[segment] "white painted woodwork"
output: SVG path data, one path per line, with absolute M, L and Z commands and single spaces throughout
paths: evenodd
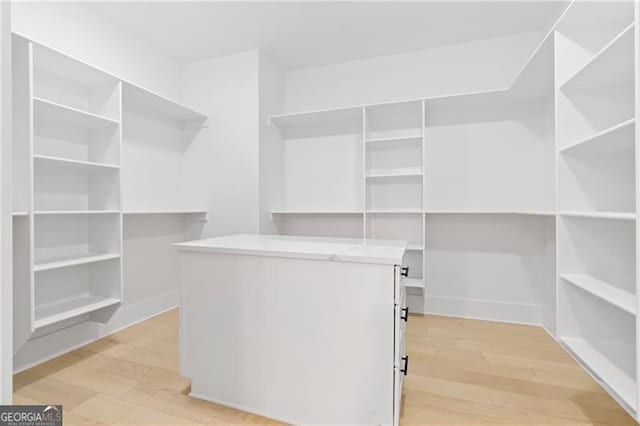
M 233 235 L 178 244 L 182 257 L 182 287 L 180 365 L 182 373 L 192 379 L 191 396 L 257 413 L 295 424 L 397 424 L 400 405 L 401 385 L 397 384 L 402 366 L 403 330 L 399 314 L 403 294 L 397 266 L 402 264 L 406 242 L 353 239 L 330 239 L 260 235 Z

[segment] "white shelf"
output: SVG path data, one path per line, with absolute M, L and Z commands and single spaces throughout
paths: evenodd
M 37 154 L 33 156 L 35 163 L 55 167 L 65 167 L 91 171 L 102 171 L 117 170 L 121 167 L 117 165 L 76 160 Z
M 592 87 L 604 86 L 612 84 L 618 84 L 632 81 L 634 69 L 634 24 L 631 24 L 610 42 L 601 49 L 598 53 L 573 75 L 570 77 L 561 85 L 561 89 L 566 89 Z
M 46 211 L 34 211 L 34 215 L 89 215 L 112 214 L 118 214 L 121 212 L 118 210 L 59 210 L 61 211 L 55 210 L 48 210 Z
M 371 209 L 366 211 L 367 214 L 424 214 L 423 210 L 419 209 Z
M 156 93 L 127 82 L 123 82 L 123 103 L 125 107 L 132 105 L 155 113 L 159 115 L 186 122 L 204 122 L 208 117 L 203 113 L 182 105 L 174 101 Z
M 116 259 L 121 256 L 117 254 L 90 254 L 82 256 L 71 256 L 63 258 L 52 259 L 48 259 L 45 261 L 37 262 L 34 267 L 34 272 L 56 269 L 80 265 Z
M 637 404 L 635 400 L 636 394 L 636 382 L 630 377 L 607 357 L 601 353 L 591 344 L 584 339 L 563 337 L 561 341 L 577 358 L 599 377 L 608 386 L 631 407 L 635 410 Z M 633 351 L 633 347 L 623 349 Z
M 118 126 L 118 122 L 109 118 L 67 106 L 41 98 L 33 97 L 34 115 L 44 117 L 57 121 L 62 121 L 72 125 L 90 129 L 111 126 Z
M 175 210 L 128 210 L 123 212 L 124 215 L 160 215 L 183 214 L 207 214 L 209 210 L 203 209 L 185 209 L 183 210 L 177 209 Z
M 423 251 L 423 246 L 420 244 L 408 244 L 407 246 L 407 250 L 410 251 Z
M 28 212 L 22 211 L 18 211 L 16 212 L 12 212 L 12 216 L 15 217 L 24 217 L 28 216 Z
M 635 143 L 634 135 L 635 129 L 635 119 L 629 119 L 574 143 L 559 150 L 562 153 L 573 150 L 577 150 L 589 152 L 611 152 L 633 150 Z
M 422 135 L 417 135 L 413 136 L 405 136 L 395 137 L 373 138 L 367 139 L 364 141 L 368 144 L 396 143 L 411 142 L 421 143 L 423 138 Z
M 439 214 L 462 215 L 473 215 L 477 214 L 482 215 L 521 215 L 544 216 L 556 216 L 555 212 L 547 211 L 528 211 L 524 210 L 520 211 L 512 210 L 448 210 L 427 210 L 426 213 L 429 214 Z
M 362 214 L 365 212 L 361 211 L 335 210 L 274 210 L 269 213 L 276 215 L 355 215 Z
M 412 290 L 412 294 L 414 292 L 418 292 L 422 293 L 424 291 L 425 285 L 424 287 L 424 282 L 422 279 L 418 278 L 404 278 L 403 281 L 405 286 L 408 290 Z
M 381 170 L 374 172 L 368 173 L 366 176 L 367 179 L 394 178 L 413 177 L 422 178 L 423 174 L 421 170 L 409 169 L 391 169 L 387 170 Z
M 66 300 L 50 304 L 40 306 L 36 306 L 35 315 L 35 328 L 38 329 L 69 319 L 93 312 L 120 303 L 120 299 L 114 298 L 108 298 L 96 296 L 82 296 L 80 297 Z
M 559 276 L 567 282 L 590 293 L 595 296 L 628 313 L 634 315 L 636 314 L 636 298 L 633 293 L 626 291 L 606 282 L 587 275 L 566 273 Z
M 606 212 L 584 211 L 563 211 L 559 213 L 561 216 L 574 217 L 588 218 L 601 219 L 624 220 L 635 220 L 636 216 L 635 213 L 617 212 Z
M 362 105 L 356 107 L 352 107 L 329 109 L 282 114 L 269 117 L 268 121 L 269 125 L 274 125 L 282 129 L 289 127 L 294 127 L 314 125 L 321 125 L 324 123 L 347 122 L 352 122 L 357 123 L 362 121 Z

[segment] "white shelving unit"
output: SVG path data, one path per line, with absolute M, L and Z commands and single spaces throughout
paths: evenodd
M 183 184 L 182 163 L 188 142 L 206 123 L 206 115 L 102 71 L 62 53 L 15 35 L 13 43 L 14 112 L 14 256 L 14 303 L 16 307 L 14 345 L 18 351 L 28 340 L 57 332 L 87 321 L 107 322 L 122 304 L 124 287 L 123 250 L 124 217 L 143 215 L 180 215 L 196 222 L 207 219 L 208 209 L 188 207 L 202 205 L 204 197 L 197 198 L 178 187 Z M 162 200 L 161 205 L 129 203 L 127 197 L 135 196 L 149 182 L 167 190 L 153 180 L 169 179 L 177 181 L 175 191 Z M 124 143 L 145 143 L 148 155 L 142 159 L 143 152 L 135 151 L 130 156 Z M 131 117 L 130 111 L 142 111 L 142 126 Z M 123 161 L 125 153 L 138 162 L 135 166 Z M 149 148 L 149 142 L 159 144 L 159 152 Z M 164 149 L 168 143 L 177 146 L 173 151 Z M 172 154 L 159 159 L 157 152 Z M 179 167 L 163 168 L 168 163 Z M 163 264 L 169 261 L 163 252 Z M 157 269 L 162 274 L 164 264 Z
M 570 3 L 556 22 L 552 25 L 509 85 L 491 90 L 271 116 L 269 122 L 280 130 L 283 157 L 282 192 L 272 193 L 268 209 L 278 231 L 285 234 L 394 238 L 408 240 L 407 260 L 412 276 L 406 281 L 413 294 L 408 300 L 412 311 L 543 325 L 634 417 L 638 419 L 637 340 L 637 268 L 640 263 L 637 195 L 639 187 L 637 129 L 640 96 L 638 92 L 638 4 L 633 2 L 596 2 L 577 0 Z M 314 197 L 303 197 L 303 189 Z
M 575 358 L 636 418 L 638 406 L 637 293 L 637 195 L 636 115 L 637 89 L 635 80 L 637 55 L 637 2 L 585 2 L 574 2 L 556 28 L 556 92 L 558 204 L 557 233 L 558 266 L 557 283 L 558 337 Z

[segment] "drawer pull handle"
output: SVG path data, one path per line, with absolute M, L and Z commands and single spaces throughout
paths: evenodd
M 401 358 L 405 362 L 404 369 L 401 369 L 401 371 L 406 377 L 408 370 L 409 361 L 409 357 L 408 355 Z
M 407 266 L 401 268 L 401 275 L 404 277 L 408 277 L 409 271 L 409 267 Z
M 405 321 L 406 322 L 408 321 L 409 309 L 408 307 L 405 307 L 401 309 L 401 319 Z

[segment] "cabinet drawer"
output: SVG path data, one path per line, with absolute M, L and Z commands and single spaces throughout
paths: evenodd
M 405 377 L 405 370 L 408 369 L 408 361 L 405 361 L 406 351 L 406 346 L 403 340 L 403 344 L 401 348 L 401 360 L 400 365 L 394 367 L 394 426 L 399 424 L 403 385 Z

